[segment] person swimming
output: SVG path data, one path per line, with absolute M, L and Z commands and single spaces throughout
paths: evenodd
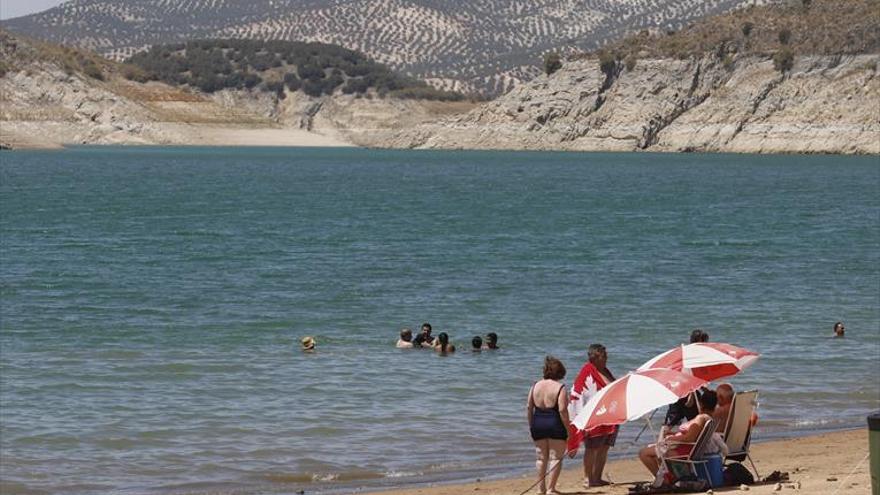
M 472 351 L 475 352 L 480 352 L 482 348 L 483 342 L 482 338 L 479 336 L 474 336 L 472 339 Z
M 484 348 L 492 350 L 498 349 L 497 341 L 498 343 L 498 337 L 497 333 L 493 332 L 489 332 L 486 336 L 486 344 Z
M 414 347 L 421 347 L 425 346 L 430 347 L 435 344 L 435 338 L 431 335 L 432 327 L 429 323 L 426 322 L 421 325 L 421 333 L 414 338 L 413 343 Z
M 845 329 L 844 325 L 841 321 L 837 321 L 833 327 L 834 337 L 839 338 L 841 338 L 845 336 Z
M 399 339 L 396 344 L 396 348 L 413 348 L 414 346 L 412 339 L 413 337 L 411 329 L 405 327 L 400 331 L 400 335 Z
M 435 342 L 434 349 L 442 354 L 450 353 L 455 351 L 455 346 L 450 344 L 449 343 L 449 337 L 445 332 L 441 332 L 437 337 Z
M 300 342 L 301 344 L 301 348 L 303 352 L 314 352 L 316 348 L 316 340 L 311 336 L 307 336 L 302 338 Z

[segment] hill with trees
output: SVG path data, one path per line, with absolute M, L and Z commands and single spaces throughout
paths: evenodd
M 310 96 L 333 95 L 336 91 L 344 94 L 389 96 L 398 98 L 455 101 L 464 99 L 463 94 L 435 89 L 423 81 L 399 74 L 355 51 L 324 43 L 227 39 L 223 40 L 204 40 L 155 46 L 126 60 L 126 78 L 140 81 L 157 80 L 176 85 L 185 84 L 209 93 L 224 89 L 257 89 L 276 93 L 283 99 L 286 88 L 291 91 L 301 91 Z

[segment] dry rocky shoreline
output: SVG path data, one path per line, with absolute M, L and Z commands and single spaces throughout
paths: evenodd
M 595 58 L 567 63 L 557 74 L 543 76 L 461 116 L 427 124 L 375 140 L 373 145 L 407 148 L 566 150 L 575 151 L 638 151 L 772 153 L 880 154 L 880 80 L 877 73 L 879 55 L 800 57 L 790 72 L 780 73 L 769 58 L 752 56 L 737 60 L 732 67 L 714 53 L 698 59 L 663 59 L 641 60 L 631 69 L 619 66 L 611 76 L 602 72 Z
M 602 72 L 595 57 L 566 62 L 558 72 L 535 79 L 488 103 L 447 102 L 339 95 L 316 98 L 288 91 L 282 99 L 273 93 L 228 89 L 210 95 L 153 82 L 144 84 L 129 81 L 116 74 L 100 81 L 45 60 L 33 60 L 0 77 L 0 148 L 55 148 L 72 144 L 155 145 L 362 146 L 379 148 L 619 151 L 880 154 L 880 81 L 877 70 L 880 54 L 798 57 L 791 70 L 781 74 L 769 57 L 751 55 L 733 58 L 711 53 L 700 58 L 639 60 L 632 68 L 619 62 L 612 72 Z

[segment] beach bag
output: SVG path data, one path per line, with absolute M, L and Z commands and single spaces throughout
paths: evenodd
M 724 484 L 727 486 L 738 486 L 744 484 L 749 485 L 754 483 L 754 478 L 749 470 L 740 463 L 732 463 L 725 467 L 723 474 L 724 480 Z

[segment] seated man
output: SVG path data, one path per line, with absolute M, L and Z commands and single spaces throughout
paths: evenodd
M 717 398 L 717 406 L 713 415 L 716 422 L 716 431 L 723 434 L 726 427 L 734 395 L 734 390 L 730 384 L 725 383 L 718 386 L 716 390 Z

